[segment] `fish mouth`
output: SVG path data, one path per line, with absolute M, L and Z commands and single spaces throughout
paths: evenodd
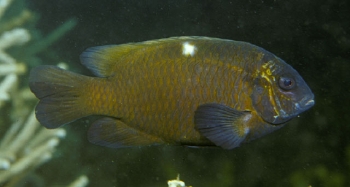
M 308 101 L 304 104 L 304 109 L 306 107 L 307 108 L 312 107 L 315 103 L 316 102 L 312 99 Z
M 314 106 L 315 102 L 313 97 L 309 98 L 305 98 L 300 101 L 301 102 L 295 103 L 295 109 L 298 111 L 302 112 L 309 109 L 313 106 Z
M 275 118 L 275 119 L 272 123 L 275 125 L 280 125 L 286 123 L 291 120 L 295 117 L 299 115 L 301 113 L 309 109 L 313 106 L 314 106 L 315 102 L 313 96 L 311 97 L 306 97 L 301 100 L 301 101 L 294 104 L 294 111 L 293 113 L 281 115 Z

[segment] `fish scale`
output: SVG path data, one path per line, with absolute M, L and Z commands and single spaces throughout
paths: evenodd
M 314 105 L 313 93 L 301 77 L 292 67 L 271 53 L 257 46 L 244 42 L 204 37 L 175 37 L 173 38 L 135 43 L 94 47 L 88 49 L 80 55 L 82 64 L 92 71 L 98 77 L 88 77 L 80 75 L 51 66 L 40 66 L 32 70 L 30 77 L 30 88 L 40 100 L 36 108 L 37 119 L 47 128 L 55 128 L 85 116 L 94 115 L 104 116 L 89 127 L 88 137 L 91 142 L 99 145 L 116 148 L 141 145 L 171 144 L 176 145 L 207 146 L 219 146 L 225 149 L 231 149 L 281 128 L 288 121 Z

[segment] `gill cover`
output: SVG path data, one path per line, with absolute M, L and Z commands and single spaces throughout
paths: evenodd
M 279 103 L 276 103 L 275 98 L 274 82 L 272 75 L 280 67 L 277 67 L 275 62 L 276 58 L 273 54 L 269 53 L 262 56 L 261 62 L 258 62 L 259 66 L 258 72 L 254 80 L 253 85 L 253 89 L 251 97 L 253 105 L 256 110 L 261 118 L 265 121 L 271 124 L 278 124 L 283 123 L 289 119 L 282 119 L 280 116 L 281 112 L 285 112 L 281 108 L 277 108 Z
M 313 94 L 308 86 L 296 70 L 282 60 L 272 55 L 267 55 L 262 58 L 262 63 L 259 75 L 255 78 L 253 90 L 251 97 L 254 106 L 259 115 L 268 123 L 278 125 L 286 122 L 306 110 L 312 107 L 314 103 L 313 99 L 314 95 Z
M 291 116 L 286 116 L 286 112 L 280 107 L 276 103 L 274 95 L 274 91 L 266 80 L 262 78 L 256 78 L 254 82 L 254 86 L 253 90 L 252 99 L 253 104 L 260 117 L 261 117 L 268 123 L 277 125 L 285 122 L 292 118 Z

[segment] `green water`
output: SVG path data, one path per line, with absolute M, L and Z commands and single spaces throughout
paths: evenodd
M 196 149 L 184 147 L 161 146 L 157 147 L 141 147 L 121 149 L 112 149 L 96 146 L 87 141 L 86 133 L 89 125 L 96 117 L 85 118 L 64 127 L 67 131 L 68 135 L 60 144 L 51 161 L 33 171 L 47 185 L 65 185 L 83 173 L 90 179 L 89 186 L 167 186 L 167 180 L 174 179 L 179 172 L 186 184 L 194 187 L 217 186 L 227 187 L 236 186 L 293 186 L 298 187 L 315 186 L 350 186 L 350 143 L 349 139 L 350 125 L 349 111 L 350 101 L 350 58 L 349 1 L 343 0 L 249 1 L 165 1 L 161 0 L 149 1 L 117 1 L 69 0 L 53 1 L 33 0 L 24 2 L 29 9 L 39 15 L 34 29 L 39 30 L 41 35 L 47 35 L 68 20 L 73 19 L 77 25 L 47 49 L 36 55 L 39 60 L 29 66 L 32 67 L 41 64 L 56 64 L 60 61 L 66 62 L 73 71 L 91 75 L 79 62 L 79 55 L 85 48 L 98 45 L 127 43 L 174 36 L 194 35 L 216 37 L 250 42 L 264 48 L 285 60 L 298 71 L 314 92 L 316 104 L 313 108 L 292 121 L 285 127 L 269 135 L 238 148 L 229 151 L 221 149 Z

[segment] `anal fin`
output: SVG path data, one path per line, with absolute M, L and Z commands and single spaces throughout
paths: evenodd
M 160 138 L 150 135 L 129 126 L 121 121 L 120 120 L 108 117 L 105 117 L 94 122 L 90 127 L 88 133 L 88 138 L 90 142 L 99 145 L 114 148 L 118 148 L 136 146 L 155 145 L 164 143 Z

